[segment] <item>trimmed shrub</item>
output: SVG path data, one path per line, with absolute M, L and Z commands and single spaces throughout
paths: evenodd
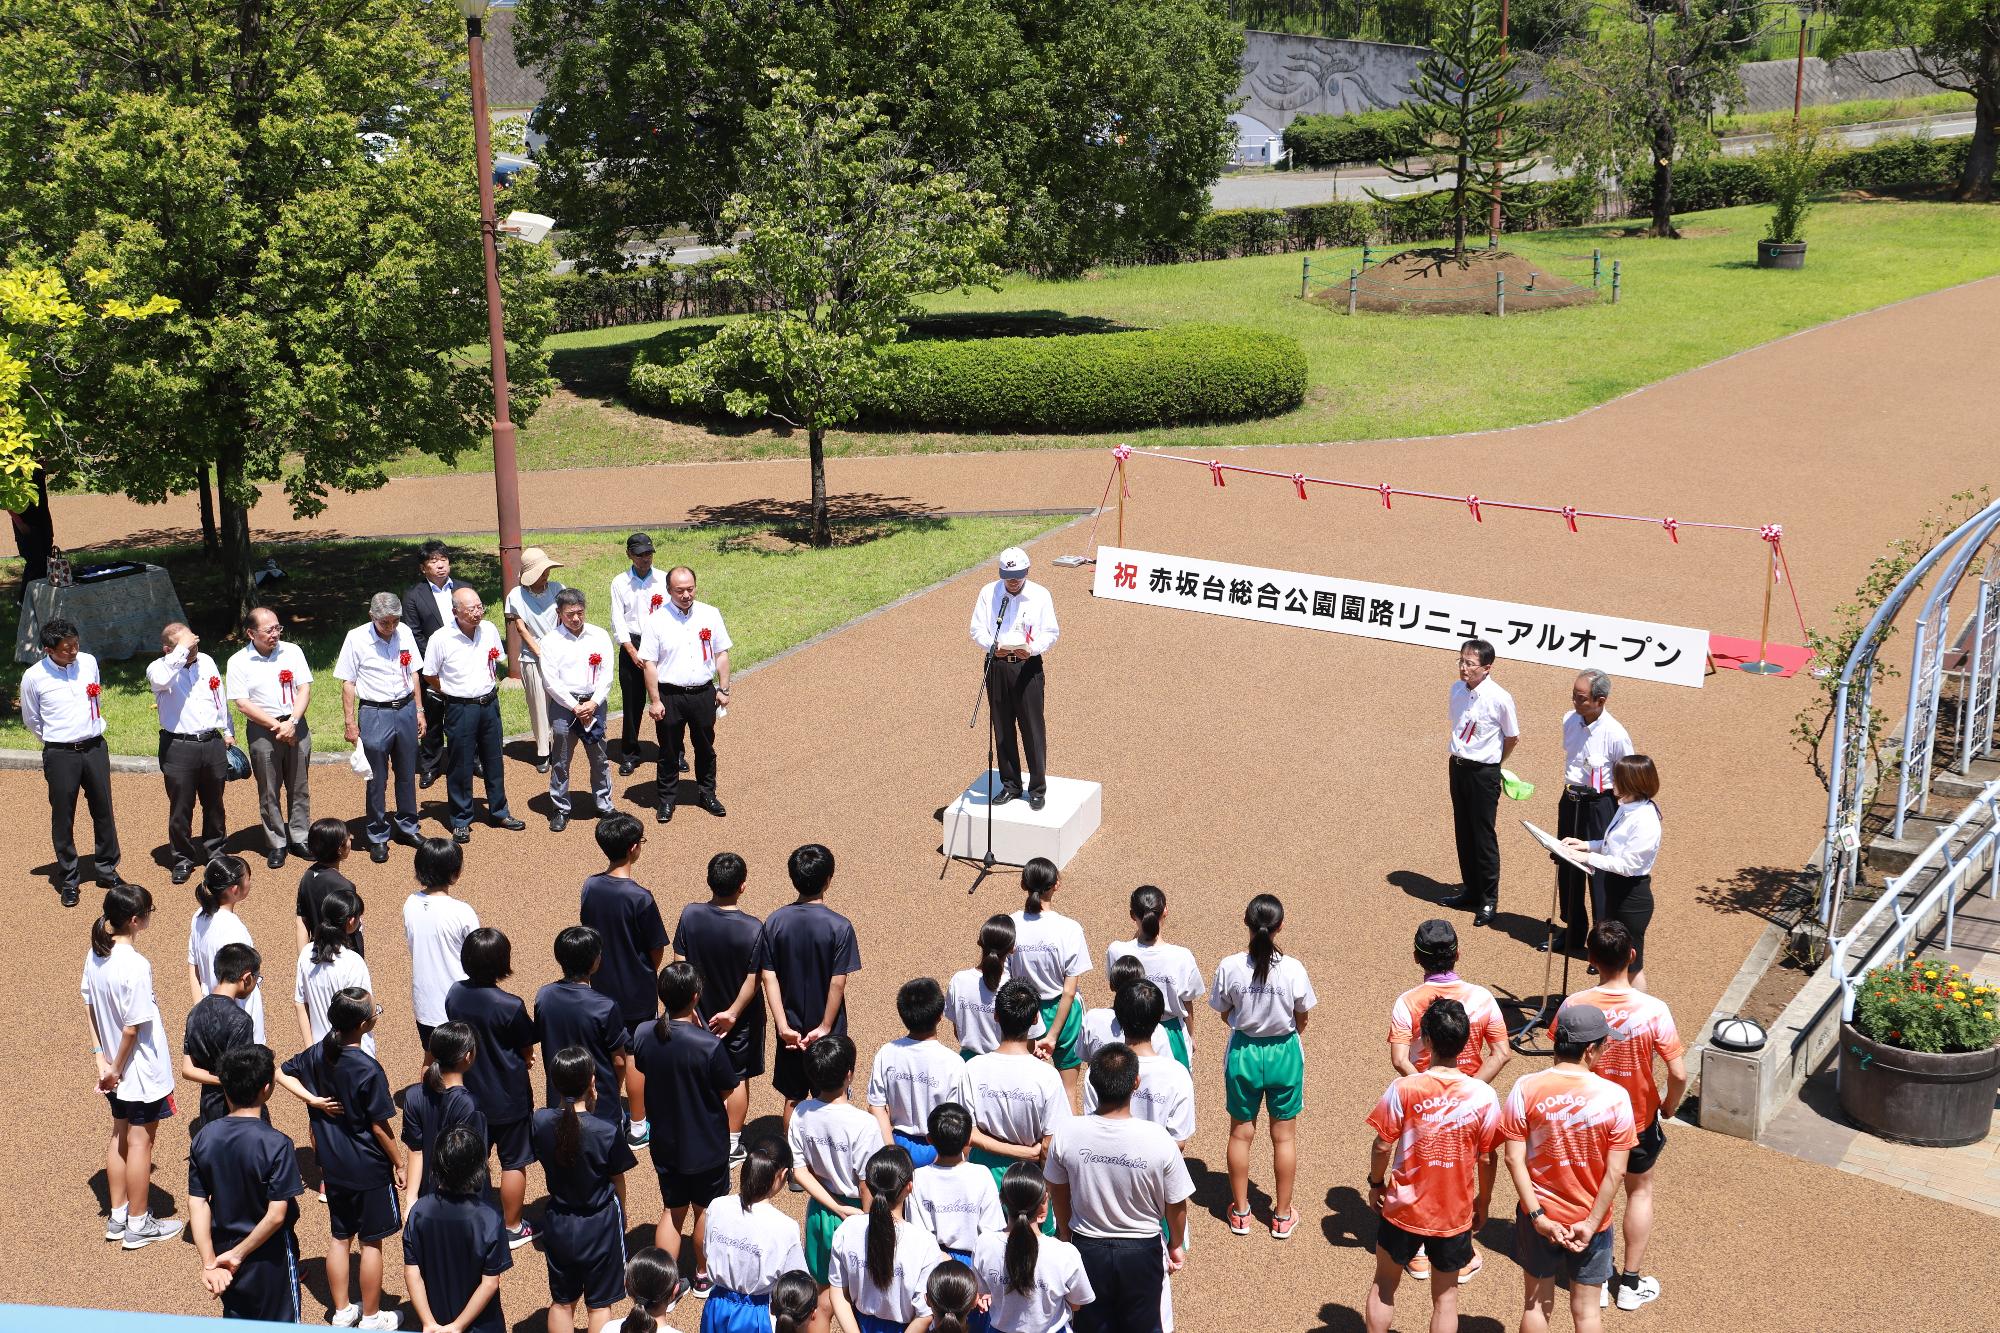
M 1371 239 L 1376 222 L 1375 210 L 1367 201 L 1338 200 L 1325 203 L 1297 206 L 1285 210 L 1290 220 L 1290 248 L 1303 250 L 1326 247 L 1345 248 L 1362 245 Z
M 1864 147 L 1825 153 L 1821 184 L 1826 189 L 1876 189 L 1951 185 L 1959 178 L 1970 143 L 1965 139 L 1895 138 Z M 1676 164 L 1673 205 L 1676 213 L 1772 202 L 1773 186 L 1761 157 L 1725 158 L 1713 156 L 1695 161 Z M 1650 180 L 1629 197 L 1633 216 L 1644 216 L 1650 196 Z
M 1291 152 L 1295 167 L 1319 167 L 1400 159 L 1420 153 L 1425 149 L 1404 111 L 1390 109 L 1338 115 L 1310 114 L 1297 117 L 1284 131 L 1283 142 Z
M 746 284 L 726 276 L 718 257 L 684 265 L 657 264 L 616 273 L 568 272 L 550 276 L 555 302 L 553 332 L 560 333 L 645 322 L 740 313 L 755 308 L 755 296 Z
M 1276 252 L 1285 247 L 1290 228 L 1285 211 L 1280 209 L 1246 208 L 1210 212 L 1197 221 L 1184 250 L 1190 258 L 1205 259 Z

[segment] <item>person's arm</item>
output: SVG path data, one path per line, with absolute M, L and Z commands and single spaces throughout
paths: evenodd
M 19 706 L 25 728 L 39 741 L 42 735 L 42 717 L 36 672 L 32 667 L 23 677 L 19 693 Z
M 805 1035 L 802 1045 L 809 1047 L 817 1039 L 830 1033 L 840 1014 L 844 1000 L 844 995 L 849 974 L 840 974 L 832 978 L 829 985 L 828 994 L 821 1021 L 814 1029 Z
M 407 1297 L 417 1318 L 419 1328 L 427 1331 L 439 1327 L 429 1307 L 427 1291 L 419 1267 L 415 1264 L 406 1263 L 404 1267 Z
M 528 619 L 518 613 L 510 602 L 505 609 L 504 619 L 519 633 L 523 642 L 530 652 L 539 660 L 542 656 L 539 642 L 531 628 Z
M 1382 1139 L 1378 1136 L 1372 1141 L 1367 1182 L 1368 1186 L 1367 1200 L 1370 1211 L 1380 1214 L 1386 1193 L 1387 1174 L 1393 1158 L 1394 1143 Z
M 708 1023 L 709 1030 L 719 1036 L 727 1035 L 741 1018 L 757 991 L 759 974 L 752 972 L 747 974 L 734 1000 L 730 1006 L 712 1016 Z
M 119 1047 L 107 1058 L 102 1052 L 98 1054 L 100 1091 L 114 1092 L 123 1077 L 123 1073 L 135 1049 L 140 1025 L 133 1024 L 122 1027 Z
M 201 1279 L 203 1287 L 210 1295 L 219 1297 L 233 1280 L 233 1274 L 217 1267 L 212 1238 L 212 1214 L 208 1199 L 197 1194 L 189 1197 L 189 1226 L 202 1266 Z
M 1526 1161 L 1526 1146 L 1524 1140 L 1508 1139 L 1504 1148 L 1508 1170 L 1524 1213 L 1534 1213 L 1540 1208 Z M 1565 1245 L 1569 1243 L 1570 1230 L 1543 1212 L 1533 1218 L 1532 1224 L 1537 1233 L 1551 1242 Z
M 1058 1182 L 1050 1181 L 1048 1186 L 1051 1210 L 1056 1220 L 1057 1238 L 1067 1241 L 1071 1239 L 1072 1202 L 1070 1184 L 1066 1181 Z
M 191 999 L 191 1004 L 198 1004 L 204 995 L 200 981 L 199 970 L 194 962 L 190 961 L 188 965 L 188 977 Z
M 1309 1024 L 1309 1010 L 1302 1008 L 1294 1010 L 1295 1030 L 1302 1035 Z
M 646 708 L 648 716 L 655 721 L 663 720 L 665 713 L 664 703 L 659 696 L 657 673 L 657 663 L 650 659 L 641 661 L 635 656 L 634 660 L 641 668 L 648 702 Z
M 311 1108 L 329 1116 L 337 1116 L 343 1113 L 343 1108 L 338 1101 L 314 1093 L 295 1077 L 281 1067 L 274 1071 L 274 1080 L 276 1084 Z
M 1676 1056 L 1667 1061 L 1668 1075 L 1668 1087 L 1660 1108 L 1662 1119 L 1672 1119 L 1677 1113 L 1690 1081 L 1683 1056 Z
M 1489 1213 L 1492 1190 L 1497 1174 L 1496 1154 L 1489 1151 L 1481 1156 L 1478 1174 L 1478 1192 L 1475 1199 L 1473 1230 L 1477 1231 L 1483 1226 Z
M 793 1173 L 793 1178 L 799 1181 L 805 1192 L 823 1208 L 840 1218 L 856 1215 L 860 1210 L 843 1205 L 830 1193 L 812 1170 L 807 1169 L 802 1164 Z
M 830 1293 L 835 1327 L 842 1333 L 859 1333 L 859 1326 L 853 1308 L 842 1286 L 833 1286 L 828 1289 Z
M 1612 1149 L 1607 1161 L 1605 1175 L 1596 1194 L 1590 1214 L 1584 1221 L 1570 1228 L 1569 1248 L 1578 1252 L 1586 1247 L 1605 1221 L 1624 1179 L 1629 1158 L 1629 1149 Z
M 421 1195 L 424 1172 L 424 1151 L 417 1149 L 410 1149 L 407 1156 L 405 1172 L 406 1183 L 404 1188 L 402 1204 L 405 1217 L 412 1203 Z
M 1475 1077 L 1480 1081 L 1491 1084 L 1498 1072 L 1511 1058 L 1511 1050 L 1505 1042 L 1487 1048 L 1487 1052 Z
M 183 1053 L 180 1071 L 183 1077 L 199 1085 L 219 1087 L 220 1081 L 217 1075 L 196 1065 L 191 1055 Z
M 870 1104 L 868 1109 L 880 1128 L 883 1147 L 894 1146 L 894 1128 L 892 1119 L 886 1106 Z
M 759 980 L 765 997 L 766 1007 L 772 1018 L 777 1037 L 783 1046 L 797 1048 L 801 1046 L 800 1034 L 788 1024 L 777 977 L 773 971 L 765 969 L 758 972 Z
M 350 744 L 358 743 L 357 692 L 352 680 L 341 680 L 341 706 L 343 718 L 343 737 Z
M 1518 735 L 1502 736 L 1502 750 L 1501 763 L 1506 763 L 1518 742 Z
M 1166 1266 L 1169 1272 L 1178 1272 L 1185 1266 L 1187 1237 L 1187 1201 L 1185 1199 L 1167 1204 L 1166 1219 L 1169 1237 L 1169 1247 Z
M 312 1044 L 313 1040 L 311 1033 L 310 1019 L 307 1007 L 302 998 L 295 998 L 295 1012 L 302 1044 L 308 1046 Z
M 1066 1026 L 1069 1013 L 1075 1002 L 1077 978 L 1073 976 L 1065 978 L 1062 991 L 1056 1005 L 1053 1019 L 1040 1044 L 1052 1052 Z
M 285 1198 L 270 1200 L 264 1214 L 244 1239 L 227 1251 L 214 1256 L 212 1267 L 234 1274 L 245 1258 L 259 1248 L 282 1228 L 289 1212 L 290 1200 Z
M 248 721 L 275 733 L 284 725 L 276 721 L 275 717 L 246 695 L 231 698 L 239 713 Z
M 495 1274 L 482 1275 L 480 1284 L 468 1299 L 458 1318 L 439 1327 L 449 1333 L 463 1333 L 479 1316 L 498 1293 L 501 1279 Z
M 145 671 L 148 688 L 156 695 L 164 694 L 172 688 L 173 678 L 186 663 L 185 650 L 177 644 L 176 648 L 148 664 Z
M 1041 1144 L 1021 1145 L 996 1138 L 986 1133 L 975 1123 L 971 1130 L 970 1142 L 972 1146 L 996 1155 L 1027 1161 L 1037 1161 L 1041 1155 Z
M 285 739 L 295 739 L 297 730 L 306 724 L 313 684 L 313 675 L 300 654 L 300 667 L 295 673 L 294 692 L 291 719 L 288 725 L 292 731 Z
M 1411 1076 L 1418 1072 L 1410 1056 L 1412 1043 L 1408 1040 L 1399 1041 L 1392 1039 L 1388 1042 L 1390 1063 L 1398 1075 Z
M 400 1192 L 405 1188 L 408 1178 L 402 1152 L 387 1122 L 371 1122 L 370 1129 L 374 1139 L 391 1162 L 395 1187 Z

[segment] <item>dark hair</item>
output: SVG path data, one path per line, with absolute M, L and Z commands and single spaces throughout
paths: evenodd
M 321 901 L 318 918 L 313 927 L 310 958 L 312 963 L 322 965 L 329 964 L 348 943 L 347 922 L 362 916 L 364 906 L 359 894 L 350 889 L 335 887 Z
M 1112 1009 L 1126 1042 L 1150 1041 L 1164 1015 L 1164 995 L 1156 984 L 1143 977 L 1119 991 L 1114 998 Z
M 926 1284 L 926 1298 L 931 1310 L 932 1322 L 930 1326 L 932 1333 L 968 1333 L 972 1315 L 979 1293 L 978 1279 L 969 1267 L 957 1259 L 947 1258 L 932 1270 Z
M 1017 933 L 1011 915 L 997 914 L 988 919 L 981 928 L 978 941 L 981 953 L 979 969 L 988 989 L 997 992 L 1005 982 L 1004 976 L 1006 960 L 1015 948 Z
M 700 993 L 700 977 L 693 965 L 683 960 L 676 960 L 660 970 L 657 981 L 657 991 L 662 1003 L 662 1013 L 655 1018 L 654 1034 L 658 1041 L 671 1041 L 671 1023 L 674 1015 L 687 1012 L 695 1003 Z
M 582 1151 L 581 1123 L 573 1103 L 583 1099 L 594 1082 L 596 1070 L 595 1059 L 585 1047 L 572 1045 L 555 1052 L 548 1060 L 549 1077 L 556 1093 L 560 1096 L 562 1113 L 556 1127 L 554 1153 L 558 1165 L 567 1168 L 575 1165 Z
M 1132 985 L 1146 978 L 1143 962 L 1134 954 L 1126 954 L 1120 956 L 1111 963 L 1107 971 L 1107 982 L 1113 994 L 1114 998 Z
M 583 979 L 588 977 L 601 958 L 603 946 L 602 937 L 594 928 L 576 925 L 564 928 L 555 938 L 553 952 L 565 980 Z
M 1059 870 L 1052 861 L 1044 857 L 1036 857 L 1030 859 L 1022 868 L 1020 878 L 1026 897 L 1023 911 L 1028 914 L 1036 914 L 1043 911 L 1043 896 L 1058 885 L 1060 878 Z
M 657 1333 L 661 1325 L 643 1306 L 636 1306 L 624 1316 L 620 1325 L 621 1333 Z
M 1552 1053 L 1556 1061 L 1572 1063 L 1581 1061 L 1586 1053 L 1594 1047 L 1603 1044 L 1599 1042 L 1579 1043 L 1554 1039 L 1552 1043 Z
M 944 992 L 936 980 L 929 977 L 919 977 L 906 982 L 899 989 L 896 1000 L 897 1014 L 909 1033 L 933 1033 L 938 1028 L 944 1012 L 945 1002 Z
M 594 836 L 600 850 L 612 864 L 621 864 L 629 858 L 632 852 L 644 839 L 643 828 L 636 818 L 620 810 L 597 821 Z
M 554 600 L 556 606 L 560 609 L 565 609 L 572 606 L 587 606 L 587 598 L 583 590 L 570 586 L 565 586 L 557 592 Z
M 233 1048 L 223 1053 L 217 1063 L 216 1073 L 227 1103 L 233 1110 L 255 1105 L 263 1090 L 273 1083 L 275 1072 L 275 1060 L 270 1048 L 261 1044 L 253 1044 Z
M 1420 1024 L 1423 1037 L 1430 1047 L 1433 1065 L 1445 1066 L 1455 1063 L 1470 1038 L 1470 1022 L 1463 1005 L 1455 999 L 1444 997 L 1434 1000 L 1425 1011 Z
M 40 643 L 44 650 L 51 650 L 61 647 L 65 642 L 79 637 L 78 628 L 74 622 L 66 618 L 56 617 L 43 623 L 40 634 Z
M 1653 800 L 1660 790 L 1660 779 L 1653 760 L 1645 754 L 1629 754 L 1615 760 L 1612 767 L 1612 778 L 1614 789 L 1619 795 L 1630 794 L 1639 799 Z
M 1480 665 L 1484 667 L 1492 667 L 1496 655 L 1494 646 L 1487 640 L 1477 637 L 1464 639 L 1459 650 L 1461 655 L 1468 650 L 1474 652 Z
M 427 1044 L 430 1059 L 423 1073 L 423 1087 L 433 1097 L 440 1097 L 444 1091 L 443 1074 L 447 1072 L 461 1072 L 476 1054 L 476 1038 L 470 1026 L 462 1021 L 448 1021 L 432 1029 Z
M 1142 885 L 1135 889 L 1130 896 L 1129 911 L 1137 926 L 1139 940 L 1143 943 L 1151 943 L 1159 937 L 1160 917 L 1166 907 L 1166 896 L 1162 890 L 1153 885 Z
M 1247 951 L 1251 961 L 1253 978 L 1256 983 L 1263 984 L 1268 980 L 1270 965 L 1277 952 L 1273 936 L 1284 920 L 1284 905 L 1274 894 L 1258 894 L 1250 900 L 1244 915 L 1244 923 L 1251 933 Z
M 724 896 L 732 896 L 740 892 L 747 878 L 747 865 L 741 856 L 733 852 L 720 852 L 711 857 L 707 868 L 706 881 L 711 893 Z
M 934 1106 L 928 1114 L 926 1126 L 932 1147 L 941 1155 L 958 1156 L 964 1153 L 969 1142 L 973 1123 L 970 1111 L 958 1101 L 947 1101 Z
M 434 1154 L 440 1193 L 476 1197 L 482 1194 L 488 1183 L 487 1168 L 488 1146 L 484 1136 L 467 1124 L 461 1123 L 450 1127 L 439 1137 Z
M 1099 1109 L 1118 1110 L 1128 1105 L 1138 1083 L 1138 1059 L 1131 1047 L 1123 1042 L 1113 1042 L 1099 1049 L 1090 1062 L 1088 1076 L 1090 1085 L 1097 1095 Z
M 1027 1038 L 1032 1027 L 1039 1016 L 1041 1007 L 1040 999 L 1033 986 L 1024 981 L 1016 980 L 1005 983 L 996 994 L 993 1013 L 1002 1039 L 1018 1040 Z
M 328 1031 L 321 1041 L 322 1054 L 329 1065 L 337 1063 L 347 1043 L 346 1038 L 360 1031 L 374 1015 L 374 1006 L 371 994 L 361 987 L 346 987 L 334 993 L 329 1002 L 327 1013 Z
M 257 973 L 261 971 L 261 955 L 253 946 L 239 942 L 234 942 L 224 945 L 216 951 L 213 962 L 215 978 L 219 982 L 235 982 L 247 973 Z
M 635 1304 L 635 1312 L 665 1302 L 673 1292 L 678 1280 L 677 1262 L 661 1248 L 650 1245 L 635 1252 L 628 1260 L 625 1269 L 625 1284 L 627 1293 Z M 626 1327 L 630 1327 L 628 1314 Z
M 1590 962 L 1601 976 L 1610 976 L 1627 970 L 1633 960 L 1634 946 L 1630 928 L 1619 920 L 1605 920 L 1592 927 L 1586 942 L 1586 951 Z
M 468 933 L 461 945 L 460 962 L 470 983 L 476 985 L 495 985 L 511 975 L 511 945 L 507 936 L 496 927 L 480 927 Z
M 124 881 L 105 892 L 101 916 L 92 924 L 90 934 L 91 948 L 95 957 L 104 958 L 111 954 L 117 935 L 138 918 L 153 912 L 154 904 L 150 892 L 142 886 Z
M 816 897 L 824 894 L 835 872 L 835 859 L 833 853 L 822 844 L 812 843 L 800 846 L 790 854 L 787 864 L 787 871 L 796 892 L 805 897 Z
M 888 1287 L 894 1279 L 896 1240 L 894 1209 L 911 1183 L 914 1171 L 910 1154 L 902 1146 L 891 1145 L 876 1150 L 867 1161 L 863 1178 L 869 1197 L 865 1246 L 866 1271 L 877 1287 Z
M 459 878 L 463 868 L 463 850 L 457 843 L 446 837 L 429 837 L 421 840 L 413 858 L 413 872 L 418 885 L 432 890 L 451 887 Z
M 343 846 L 351 842 L 351 835 L 345 822 L 337 818 L 325 817 L 313 821 L 309 828 L 305 842 L 306 849 L 316 862 L 331 863 L 337 859 Z
M 794 1158 L 786 1140 L 774 1135 L 761 1137 L 747 1145 L 739 1179 L 739 1197 L 745 1209 L 769 1197 L 776 1186 L 779 1173 L 792 1167 Z
M 844 1034 L 832 1034 L 819 1038 L 806 1050 L 805 1061 L 808 1086 L 816 1097 L 826 1094 L 838 1094 L 850 1079 L 856 1064 L 856 1048 L 854 1042 Z
M 438 539 L 430 539 L 422 543 L 420 547 L 420 563 L 426 563 L 436 556 L 449 554 L 446 543 Z
M 222 905 L 225 894 L 249 878 L 249 868 L 243 857 L 222 852 L 209 860 L 194 891 L 200 912 L 203 916 L 212 916 Z
M 1032 1161 L 1016 1161 L 1007 1167 L 999 1188 L 1001 1207 L 1007 1230 L 1004 1258 L 1005 1285 L 1008 1292 L 1024 1294 L 1034 1290 L 1036 1264 L 1039 1251 L 1039 1216 L 1048 1199 L 1048 1189 L 1041 1168 Z
M 805 1270 L 792 1270 L 780 1275 L 769 1294 L 774 1333 L 805 1333 L 811 1326 L 818 1307 L 819 1287 L 813 1276 Z

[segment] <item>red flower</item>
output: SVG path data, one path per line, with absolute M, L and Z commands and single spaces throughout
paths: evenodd
M 660 609 L 663 604 L 664 599 L 661 594 L 656 593 L 652 595 L 650 603 L 650 609 L 656 611 Z
M 400 666 L 406 669 L 411 665 L 412 655 L 407 649 L 399 653 L 399 662 Z

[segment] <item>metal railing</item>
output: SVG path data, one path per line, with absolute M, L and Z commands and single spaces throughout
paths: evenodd
M 1951 600 L 1984 544 L 1984 534 L 1959 543 L 1953 558 L 1933 588 L 1916 623 L 1902 741 L 1898 797 L 1893 820 L 1893 836 L 1901 839 L 1909 813 L 1927 814 L 1943 682 L 1948 673 L 1947 657 L 1953 645 Z M 1978 600 L 1983 611 L 1985 599 L 1983 587 Z M 1961 705 L 1967 692 L 1961 690 Z

